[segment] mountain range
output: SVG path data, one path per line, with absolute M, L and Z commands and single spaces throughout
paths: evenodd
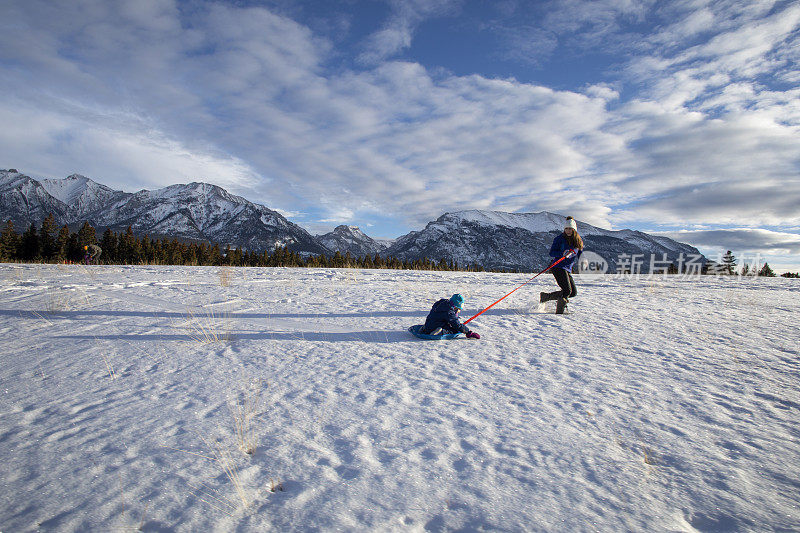
M 36 180 L 17 172 L 0 171 L 0 210 L 3 220 L 11 219 L 18 231 L 26 229 L 31 223 L 39 224 L 49 213 L 53 213 L 56 223 L 69 225 L 80 224 L 86 221 L 99 230 L 125 231 L 129 225 L 136 234 L 147 234 L 152 237 L 166 237 L 209 242 L 252 250 L 263 250 L 281 246 L 305 254 L 322 254 L 330 252 L 304 229 L 288 220 L 277 212 L 229 193 L 220 187 L 204 183 L 174 185 L 153 191 L 144 190 L 134 193 L 115 191 L 76 173 L 62 180 Z
M 433 258 L 457 262 L 461 265 L 480 265 L 486 268 L 505 270 L 537 271 L 549 266 L 549 250 L 554 238 L 563 231 L 566 223 L 566 216 L 547 212 L 531 213 L 516 213 L 470 210 L 446 214 L 427 224 L 423 230 L 412 232 L 397 239 L 384 253 L 402 259 Z M 627 260 L 633 263 L 640 262 L 641 272 L 649 272 L 651 256 L 658 267 L 665 257 L 668 262 L 677 262 L 682 254 L 685 260 L 690 256 L 697 256 L 702 263 L 705 259 L 696 248 L 668 238 L 631 230 L 608 231 L 577 220 L 578 231 L 584 241 L 585 249 L 598 255 L 605 261 L 608 271 L 613 272 Z
M 63 179 L 37 180 L 11 169 L 0 171 L 0 210 L 2 221 L 11 220 L 20 233 L 32 223 L 38 225 L 51 212 L 57 224 L 76 226 L 86 221 L 99 230 L 125 231 L 129 225 L 136 234 L 210 242 L 251 250 L 268 250 L 281 245 L 305 255 L 318 254 L 349 253 L 353 257 L 376 254 L 406 260 L 429 259 L 456 262 L 460 265 L 478 265 L 488 269 L 535 271 L 545 268 L 549 262 L 548 251 L 554 237 L 563 231 L 565 216 L 547 212 L 531 213 L 513 213 L 471 210 L 444 214 L 419 231 L 413 231 L 389 243 L 373 239 L 354 226 L 342 225 L 323 235 L 314 236 L 276 211 L 229 193 L 220 187 L 205 183 L 178 184 L 153 191 L 144 190 L 134 193 L 113 190 L 77 173 Z M 620 265 L 621 254 L 642 256 L 642 272 L 648 271 L 650 255 L 674 261 L 681 255 L 700 255 L 696 248 L 662 237 L 631 230 L 606 230 L 578 221 L 578 230 L 588 249 L 602 257 L 612 272 Z

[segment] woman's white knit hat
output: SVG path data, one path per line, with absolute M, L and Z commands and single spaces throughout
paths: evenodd
M 564 229 L 570 228 L 576 231 L 577 231 L 577 224 L 575 220 L 571 217 L 567 217 L 565 224 Z

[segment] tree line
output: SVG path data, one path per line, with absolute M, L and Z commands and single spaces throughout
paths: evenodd
M 426 258 L 411 261 L 398 259 L 394 257 L 382 258 L 377 253 L 373 256 L 353 257 L 348 252 L 343 255 L 337 251 L 332 256 L 320 255 L 305 256 L 282 247 L 260 252 L 243 250 L 239 247 L 232 249 L 227 245 L 223 250 L 218 244 L 203 242 L 187 242 L 176 239 L 153 239 L 145 235 L 140 237 L 134 234 L 130 225 L 123 234 L 106 229 L 98 240 L 95 229 L 87 221 L 74 233 L 65 225 L 59 229 L 51 213 L 43 222 L 39 229 L 32 223 L 23 234 L 17 234 L 12 221 L 8 221 L 0 234 L 0 261 L 7 262 L 21 261 L 28 262 L 78 263 L 84 260 L 86 246 L 98 245 L 103 250 L 98 260 L 99 264 L 149 264 L 215 266 L 354 268 L 455 271 L 484 271 L 483 267 L 470 265 L 462 266 L 456 262 L 443 260 L 433 261 Z
M 766 261 L 757 271 L 755 266 L 752 267 L 748 264 L 744 264 L 740 270 L 737 267 L 738 260 L 729 249 L 722 257 L 719 264 L 709 261 L 705 267 L 705 273 L 714 274 L 751 276 L 772 277 L 776 277 L 775 273 Z M 780 275 L 787 278 L 799 278 L 800 274 L 788 272 Z

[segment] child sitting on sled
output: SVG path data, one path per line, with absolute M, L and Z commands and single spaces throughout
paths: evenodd
M 450 299 L 441 299 L 434 304 L 426 319 L 425 325 L 421 328 L 420 333 L 434 335 L 438 335 L 446 333 L 465 333 L 467 338 L 479 339 L 481 335 L 472 331 L 459 321 L 458 312 L 462 310 L 464 299 L 462 295 L 458 294 L 454 294 Z

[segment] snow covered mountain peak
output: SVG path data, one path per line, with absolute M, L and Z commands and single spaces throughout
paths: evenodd
M 524 229 L 534 233 L 556 231 L 561 231 L 565 226 L 566 220 L 565 216 L 544 211 L 532 213 L 516 213 L 482 210 L 467 210 L 463 211 L 443 214 L 436 222 L 461 224 L 468 223 L 485 226 L 499 226 Z M 604 231 L 591 225 L 578 221 L 579 233 L 595 234 L 597 230 Z
M 357 226 L 339 225 L 331 232 L 317 237 L 320 242 L 327 248 L 333 252 L 338 251 L 343 254 L 348 252 L 354 257 L 362 257 L 366 255 L 372 255 L 383 252 L 386 248 L 383 244 L 379 243 L 362 232 Z
M 10 188 L 21 187 L 36 181 L 31 178 L 19 172 L 15 169 L 10 169 L 8 170 L 0 170 L 0 191 Z
M 117 191 L 96 182 L 80 174 L 73 174 L 63 179 L 46 179 L 39 182 L 44 190 L 51 196 L 66 205 L 68 209 L 68 217 L 72 219 L 88 219 L 92 218 L 93 213 L 105 209 L 107 205 L 127 196 L 128 194 L 121 191 Z
M 38 181 L 13 169 L 8 170 L 0 170 L 0 211 L 3 221 L 11 220 L 15 227 L 19 229 L 26 228 L 32 223 L 40 224 L 51 212 L 59 225 L 65 223 L 69 219 L 68 207 L 65 203 L 51 195 Z
M 21 174 L 15 169 L 6 170 L 4 169 L 0 169 L 0 185 L 11 182 L 13 180 L 18 179 Z
M 245 208 L 260 211 L 266 210 L 270 212 L 266 207 L 255 204 L 240 196 L 236 196 L 219 186 L 203 182 L 192 182 L 188 184 L 176 184 L 152 191 L 144 190 L 137 193 L 141 198 L 166 204 L 180 204 L 197 208 L 201 206 L 207 211 L 211 210 L 221 214 L 226 213 L 235 214 Z
M 175 184 L 153 191 L 143 190 L 119 203 L 115 207 L 97 218 L 98 224 L 114 228 L 131 226 L 136 232 L 195 240 L 204 240 L 249 250 L 268 250 L 280 245 L 288 245 L 290 249 L 305 253 L 322 253 L 326 250 L 315 242 L 311 235 L 276 212 L 235 195 L 216 185 L 200 182 L 193 182 L 188 184 Z
M 333 229 L 333 232 L 345 236 L 350 236 L 365 237 L 366 235 L 362 232 L 358 226 L 340 225 Z
M 40 181 L 45 190 L 54 197 L 66 204 L 72 206 L 88 196 L 97 196 L 98 193 L 115 192 L 109 188 L 99 184 L 84 176 L 78 174 L 74 174 L 62 179 L 46 179 Z

